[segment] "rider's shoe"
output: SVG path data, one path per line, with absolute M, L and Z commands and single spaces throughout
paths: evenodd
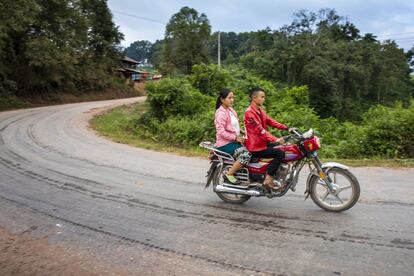
M 270 188 L 274 191 L 277 191 L 281 189 L 282 187 L 283 189 L 283 185 L 278 181 L 276 180 L 273 180 L 274 186 Z
M 223 174 L 223 176 L 224 180 L 230 184 L 235 185 L 235 184 L 239 184 L 241 182 L 238 180 L 232 175 L 227 174 Z
M 264 185 L 262 185 L 264 195 L 269 198 L 272 198 L 273 196 L 272 192 L 273 192 L 268 186 Z
M 269 176 L 271 175 L 266 175 L 266 176 L 263 182 L 263 186 L 266 190 L 270 190 L 270 191 L 275 189 L 276 185 L 275 181 L 274 181 L 273 177 Z
M 274 196 L 273 193 L 279 192 L 283 187 L 283 185 L 278 181 L 274 179 L 271 176 L 267 175 L 263 183 L 263 189 L 264 193 L 268 198 L 272 198 Z

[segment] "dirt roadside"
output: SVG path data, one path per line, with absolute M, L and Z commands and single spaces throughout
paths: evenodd
M 0 228 L 0 275 L 127 275 L 128 273 L 119 269 L 114 268 L 97 260 L 90 256 L 79 251 L 79 249 L 74 250 L 50 244 L 47 237 L 35 238 L 27 231 L 26 233 L 14 234 L 7 231 L 3 228 Z

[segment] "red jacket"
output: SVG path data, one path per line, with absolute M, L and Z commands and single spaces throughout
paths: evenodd
M 267 116 L 265 112 L 256 108 L 251 104 L 247 109 L 244 115 L 244 121 L 246 132 L 246 140 L 245 145 L 247 149 L 251 152 L 255 152 L 264 150 L 267 148 L 267 144 L 270 143 L 275 142 L 277 138 L 275 137 L 266 130 L 268 125 L 282 130 L 286 130 L 289 128 L 287 126 L 276 121 Z

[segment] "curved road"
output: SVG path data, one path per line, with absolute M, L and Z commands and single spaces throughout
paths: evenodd
M 128 99 L 54 106 L 0 113 L 0 226 L 16 233 L 29 232 L 34 236 L 47 236 L 50 243 L 84 252 L 110 266 L 134 274 L 167 274 L 202 275 L 223 274 L 344 275 L 412 275 L 414 268 L 414 169 L 352 168 L 361 182 L 361 201 L 349 211 L 338 214 L 322 211 L 310 200 L 304 201 L 303 188 L 280 199 L 254 198 L 242 205 L 237 206 L 225 204 L 210 190 L 204 190 L 204 178 L 209 162 L 203 159 L 182 157 L 139 149 L 109 141 L 96 135 L 88 127 L 88 121 L 97 111 L 121 104 L 132 103 L 143 98 Z

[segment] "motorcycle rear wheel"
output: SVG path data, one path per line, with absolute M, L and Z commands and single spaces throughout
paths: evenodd
M 326 211 L 339 212 L 347 210 L 354 206 L 357 202 L 359 198 L 360 194 L 360 187 L 359 183 L 357 179 L 352 173 L 347 170 L 340 168 L 336 168 L 327 169 L 327 174 L 329 175 L 337 189 L 338 189 L 338 193 L 334 194 L 330 193 L 326 185 L 322 179 L 315 175 L 310 181 L 310 195 L 314 203 Z
M 241 195 L 228 193 L 216 192 L 217 196 L 225 202 L 227 203 L 236 204 L 241 204 L 245 202 L 250 199 L 251 196 L 247 195 Z M 214 173 L 213 179 L 213 183 L 214 187 L 220 184 L 224 184 L 224 178 L 222 177 L 222 173 L 217 169 Z M 227 171 L 231 166 L 232 165 L 224 165 L 223 172 Z

